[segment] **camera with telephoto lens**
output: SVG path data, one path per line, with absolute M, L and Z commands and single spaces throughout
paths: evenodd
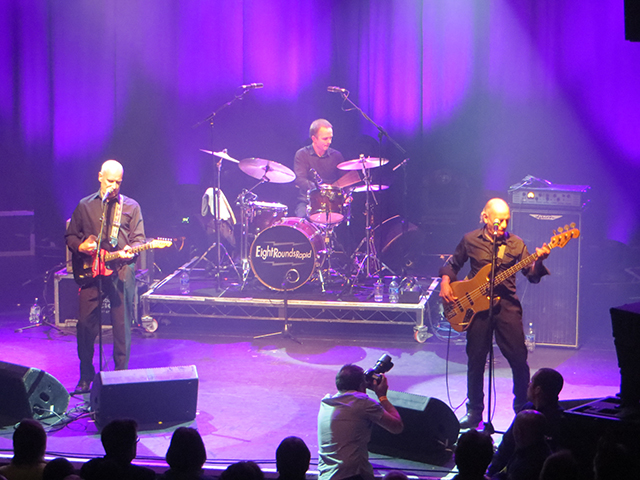
M 373 368 L 369 369 L 364 372 L 365 376 L 366 383 L 366 387 L 370 389 L 380 381 L 381 375 L 389 371 L 394 365 L 391 356 L 385 353 L 379 358 Z

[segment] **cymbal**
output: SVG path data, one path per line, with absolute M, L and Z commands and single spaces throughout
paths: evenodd
M 232 162 L 236 163 L 240 163 L 239 161 L 228 155 L 226 151 L 217 152 L 213 152 L 209 150 L 201 149 L 199 149 L 203 152 L 212 155 L 214 155 Z
M 337 168 L 343 170 L 359 170 L 363 168 L 375 168 L 386 164 L 390 161 L 388 159 L 373 157 L 367 157 L 361 156 L 360 158 L 346 161 L 341 163 L 337 165 Z
M 277 162 L 259 158 L 245 158 L 239 162 L 239 168 L 245 173 L 256 179 L 266 178 L 268 181 L 276 183 L 288 183 L 294 181 L 296 177 L 295 173 L 287 167 Z
M 335 182 L 331 185 L 341 188 L 345 188 L 360 182 L 361 180 L 360 176 L 357 171 L 349 171 L 342 176 Z
M 389 185 L 380 185 L 376 184 L 374 185 L 370 185 L 371 192 L 372 191 L 376 191 L 385 190 L 389 188 Z M 365 185 L 360 185 L 352 190 L 353 193 L 367 192 L 367 186 Z

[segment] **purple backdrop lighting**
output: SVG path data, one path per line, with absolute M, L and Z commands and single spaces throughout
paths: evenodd
M 289 163 L 304 139 L 310 120 L 325 115 L 338 126 L 336 144 L 375 132 L 367 121 L 352 112 L 341 116 L 339 96 L 326 93 L 327 84 L 348 88 L 354 101 L 416 157 L 427 156 L 469 176 L 469 181 L 505 194 L 508 186 L 529 174 L 558 183 L 590 184 L 608 237 L 627 243 L 638 234 L 640 211 L 635 192 L 640 176 L 640 95 L 636 86 L 640 73 L 640 45 L 624 41 L 622 4 L 619 0 L 550 2 L 498 0 L 482 4 L 474 1 L 380 2 L 224 0 L 220 1 L 80 0 L 23 2 L 12 0 L 0 3 L 0 90 L 0 115 L 4 151 L 16 178 L 23 162 L 59 175 L 46 202 L 58 202 L 64 215 L 95 186 L 95 166 L 110 156 L 125 162 L 131 196 L 156 200 L 157 182 L 170 189 L 175 183 L 198 183 L 211 166 L 198 152 L 198 148 L 227 148 L 240 158 L 260 155 Z M 214 137 L 206 126 L 193 131 L 190 127 L 232 98 L 240 84 L 262 81 L 266 88 L 253 92 L 218 117 Z M 432 164 L 414 162 L 417 176 L 428 175 Z M 163 207 L 149 199 L 150 209 Z
M 180 4 L 179 13 L 178 79 L 177 84 L 181 101 L 203 101 L 222 86 L 229 87 L 240 84 L 242 79 L 243 57 L 243 9 L 238 7 L 232 9 L 229 5 L 238 5 L 240 2 L 217 2 L 216 8 L 212 8 L 211 2 L 206 0 Z
M 301 89 L 309 85 L 318 77 L 328 78 L 331 62 L 331 3 L 321 1 L 293 2 L 289 0 L 281 0 L 265 2 L 246 0 L 244 12 L 244 79 L 246 83 L 259 82 L 264 83 L 270 97 L 292 100 L 298 96 Z
M 114 114 L 115 95 L 114 74 L 115 53 L 109 19 L 112 13 L 111 2 L 92 3 L 78 1 L 74 2 L 54 2 L 50 3 L 52 23 L 52 65 L 54 104 L 53 140 L 54 144 L 54 158 L 57 163 L 63 163 L 81 158 L 93 158 L 102 151 L 112 134 L 115 121 Z
M 422 88 L 422 125 L 426 131 L 436 124 L 448 121 L 456 114 L 470 93 L 470 88 L 474 71 L 474 4 L 461 2 L 424 2 L 422 20 Z

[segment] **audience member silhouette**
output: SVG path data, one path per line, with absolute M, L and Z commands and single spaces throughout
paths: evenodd
M 535 410 L 543 414 L 547 420 L 547 429 L 546 434 L 548 443 L 553 452 L 565 446 L 566 441 L 564 437 L 564 419 L 563 410 L 558 403 L 560 394 L 564 383 L 562 375 L 554 369 L 548 368 L 540 368 L 532 377 L 528 388 L 527 395 L 529 402 L 524 405 L 523 410 Z M 487 472 L 489 476 L 494 476 L 504 469 L 515 452 L 515 442 L 512 424 L 504 434 Z
M 43 471 L 43 480 L 72 480 L 81 478 L 75 473 L 77 473 L 74 467 L 70 461 L 63 457 L 59 457 L 48 462 Z
M 525 410 L 518 413 L 515 420 L 513 429 L 515 444 L 515 450 L 507 465 L 506 469 L 497 474 L 494 478 L 513 480 L 538 480 L 544 461 L 552 453 L 545 440 L 546 422 L 545 416 L 536 410 Z
M 474 429 L 471 429 L 461 435 L 458 440 L 454 456 L 455 462 L 459 472 L 454 478 L 454 480 L 486 480 L 487 478 L 484 474 L 493 456 L 493 442 L 490 436 Z
M 41 424 L 35 420 L 31 419 L 24 419 L 19 424 L 13 434 L 13 457 L 10 464 L 0 467 L 0 475 L 4 476 L 8 480 L 41 480 L 45 465 L 44 456 L 46 450 L 47 436 Z
M 633 460 L 630 452 L 628 448 L 609 437 L 603 437 L 598 442 L 596 454 L 593 463 L 594 480 L 607 480 L 611 479 L 620 480 L 629 480 L 638 478 L 637 466 L 634 466 Z
M 242 461 L 231 465 L 224 471 L 222 473 L 219 478 L 221 480 L 264 480 L 264 475 L 259 466 L 255 462 L 249 461 Z
M 81 469 L 81 477 L 86 480 L 101 480 L 107 478 L 116 478 L 120 480 L 143 480 L 155 478 L 155 472 L 148 468 L 131 464 L 132 460 L 136 457 L 138 437 L 137 432 L 137 423 L 133 420 L 114 420 L 103 428 L 101 434 L 101 440 L 105 453 L 104 457 L 92 459 L 84 464 Z
M 398 470 L 390 470 L 383 478 L 383 480 L 408 480 L 408 476 L 403 472 Z
M 545 460 L 539 479 L 542 480 L 579 480 L 579 472 L 578 463 L 572 453 L 568 450 L 561 450 L 552 454 Z
M 207 458 L 206 451 L 202 438 L 196 429 L 184 427 L 180 427 L 174 431 L 170 444 L 165 457 L 170 469 L 160 476 L 159 479 L 168 480 L 196 480 L 204 478 L 202 468 Z
M 280 480 L 304 480 L 309 467 L 311 455 L 310 451 L 305 443 L 301 438 L 294 436 L 289 436 L 282 440 L 276 451 L 276 465 Z

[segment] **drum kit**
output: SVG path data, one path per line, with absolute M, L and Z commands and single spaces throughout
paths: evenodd
M 277 162 L 260 158 L 249 158 L 237 160 L 224 151 L 201 150 L 207 153 L 237 164 L 241 171 L 258 181 L 252 188 L 243 190 L 236 199 L 240 212 L 240 272 L 243 289 L 252 272 L 258 281 L 272 290 L 285 291 L 294 290 L 317 278 L 323 292 L 331 278 L 339 277 L 341 282 L 353 285 L 364 271 L 368 278 L 377 274 L 385 266 L 378 260 L 373 240 L 373 231 L 371 223 L 373 204 L 378 204 L 375 194 L 389 186 L 372 184 L 371 169 L 387 164 L 387 159 L 366 157 L 362 155 L 358 158 L 340 163 L 337 168 L 346 172 L 338 181 L 331 185 L 319 184 L 307 194 L 308 205 L 306 218 L 288 217 L 288 207 L 280 203 L 260 201 L 254 190 L 263 183 L 291 183 L 297 177 L 292 170 Z M 350 259 L 351 264 L 346 267 L 334 269 L 332 263 L 336 239 L 335 228 L 350 219 L 352 193 L 365 192 L 366 235 Z M 363 180 L 365 184 L 352 187 Z

